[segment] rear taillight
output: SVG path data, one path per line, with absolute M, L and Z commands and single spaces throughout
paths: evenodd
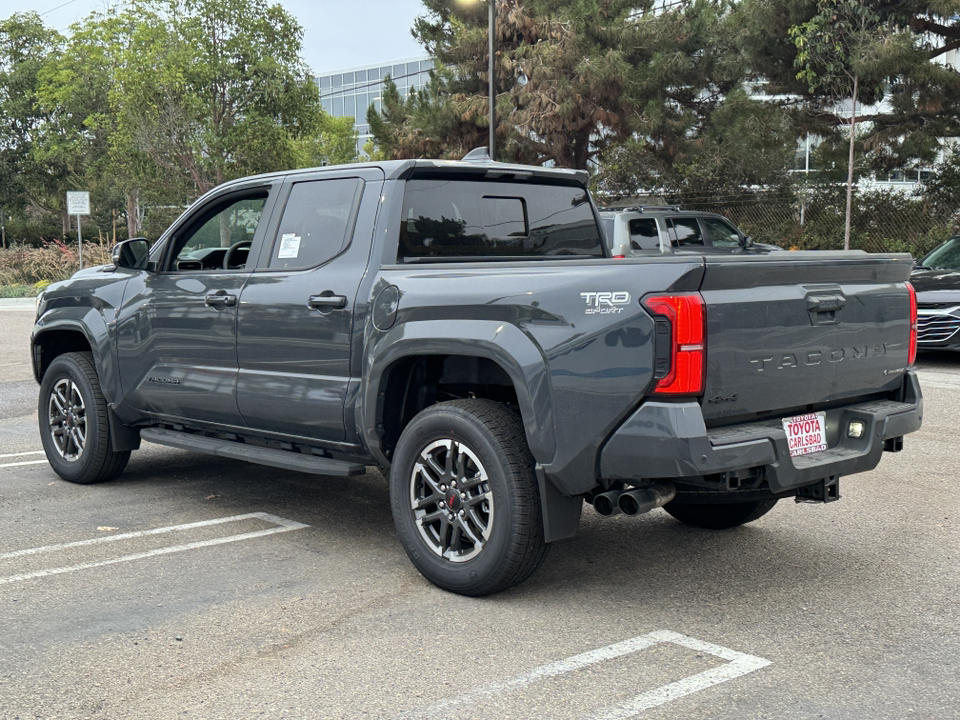
M 669 325 L 669 371 L 659 379 L 654 389 L 654 394 L 679 395 L 699 395 L 704 389 L 705 352 L 706 352 L 705 308 L 703 298 L 697 293 L 648 296 L 641 301 L 644 306 L 653 316 L 665 318 Z
M 906 285 L 910 300 L 910 337 L 908 351 L 908 365 L 913 365 L 916 360 L 918 332 L 918 320 L 916 292 L 911 283 L 907 282 Z

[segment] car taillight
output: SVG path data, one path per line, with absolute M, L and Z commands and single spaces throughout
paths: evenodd
M 911 283 L 907 282 L 906 285 L 910 299 L 910 337 L 908 351 L 908 365 L 913 365 L 915 361 L 917 352 L 918 326 L 917 300 L 915 290 Z
M 704 389 L 705 356 L 706 348 L 705 307 L 702 297 L 696 293 L 648 296 L 641 301 L 644 306 L 653 316 L 665 318 L 669 325 L 669 370 L 658 382 L 653 392 L 657 394 L 678 395 L 700 395 Z

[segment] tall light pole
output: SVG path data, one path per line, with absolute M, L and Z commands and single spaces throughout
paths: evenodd
M 496 99 L 495 76 L 495 34 L 496 12 L 496 0 L 487 0 L 489 9 L 488 14 L 488 48 L 489 60 L 488 65 L 489 87 L 489 153 L 491 161 L 495 161 L 496 109 L 495 105 Z
M 488 58 L 489 116 L 489 130 L 488 151 L 491 161 L 495 160 L 496 110 L 495 105 L 496 98 L 495 77 L 495 50 L 496 0 L 479 0 L 488 4 Z M 467 4 L 471 0 L 457 0 L 462 4 Z

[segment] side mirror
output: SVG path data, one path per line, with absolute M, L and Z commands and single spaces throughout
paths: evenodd
M 143 270 L 147 268 L 149 251 L 149 242 L 144 238 L 133 238 L 119 243 L 113 248 L 112 261 L 116 267 L 137 270 Z
M 753 246 L 754 245 L 754 241 L 752 237 L 753 236 L 747 236 L 745 237 L 744 238 L 744 247 L 748 248 Z

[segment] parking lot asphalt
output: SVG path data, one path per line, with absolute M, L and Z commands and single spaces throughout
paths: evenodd
M 441 592 L 418 575 L 395 538 L 384 477 L 374 470 L 357 479 L 319 478 L 144 444 L 120 479 L 89 487 L 62 482 L 43 460 L 36 423 L 37 388 L 28 365 L 32 311 L 0 308 L 0 718 L 642 718 L 791 719 L 960 718 L 960 516 L 956 439 L 960 425 L 960 356 L 922 354 L 918 364 L 925 396 L 924 427 L 872 472 L 841 480 L 841 502 L 814 506 L 784 501 L 756 523 L 722 533 L 688 528 L 663 513 L 605 519 L 585 508 L 579 537 L 555 544 L 542 568 L 525 584 L 496 596 L 476 600 Z

